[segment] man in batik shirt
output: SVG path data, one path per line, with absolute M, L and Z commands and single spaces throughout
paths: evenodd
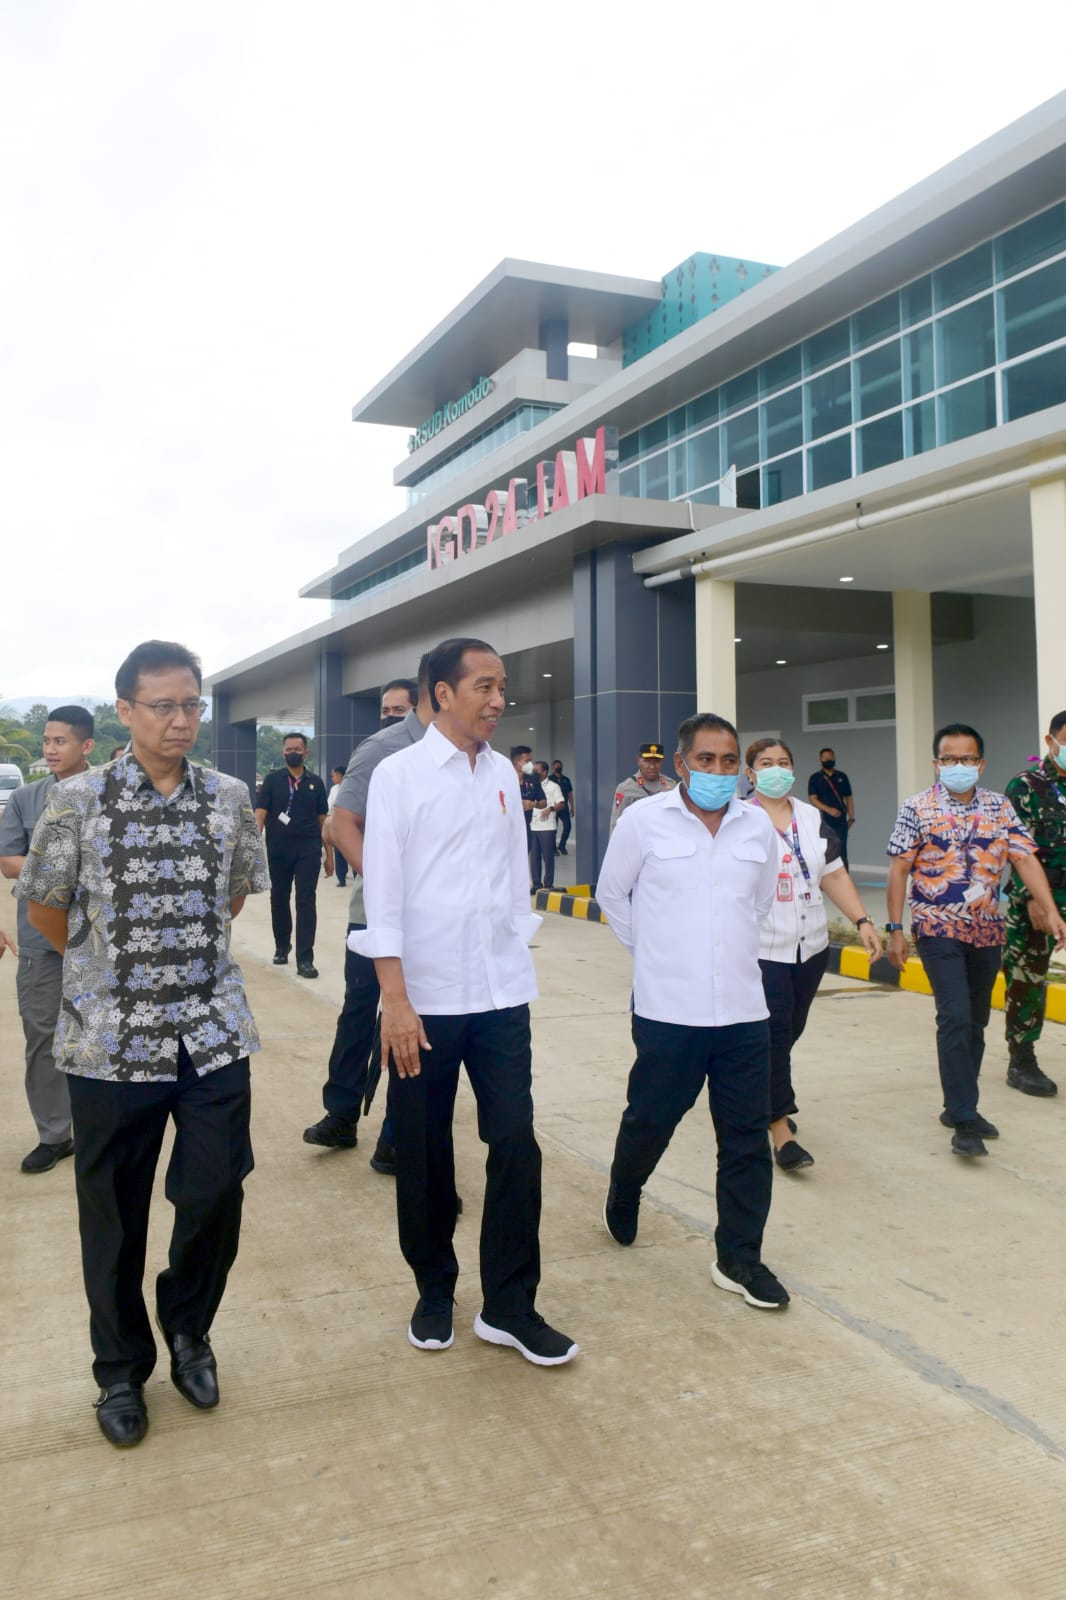
M 64 955 L 62 1003 L 55 1038 L 55 1065 L 69 1077 L 84 1282 L 89 1303 L 98 1424 L 112 1445 L 135 1446 L 148 1430 L 143 1388 L 156 1362 L 156 1348 L 142 1292 L 150 1202 L 155 1169 L 168 1118 L 174 1116 L 175 1136 L 165 1187 L 175 1211 L 168 1266 L 156 1279 L 156 1320 L 170 1353 L 172 1381 L 190 1403 L 204 1410 L 218 1403 L 217 1369 L 208 1334 L 238 1248 L 244 1179 L 251 1170 L 249 1055 L 260 1047 L 238 968 L 229 954 L 230 926 L 246 895 L 269 888 L 268 871 L 246 784 L 187 761 L 202 713 L 200 661 L 181 645 L 150 640 L 133 651 L 116 675 L 117 712 L 132 734 L 128 754 L 55 787 L 38 824 L 16 888 L 35 927 Z

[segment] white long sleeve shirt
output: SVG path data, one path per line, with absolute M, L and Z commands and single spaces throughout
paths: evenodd
M 536 977 L 528 943 L 543 919 L 530 912 L 526 832 L 518 782 L 512 764 L 485 744 L 478 747 L 473 769 L 468 756 L 431 724 L 420 742 L 387 758 L 374 770 L 368 792 L 363 863 L 367 929 L 349 934 L 349 948 L 367 957 L 400 957 L 411 1006 L 423 1015 L 464 1015 L 525 1004 L 537 997 Z
M 596 898 L 617 938 L 634 952 L 633 1006 L 637 1016 L 685 1026 L 725 1026 L 768 1017 L 759 965 L 760 924 L 773 903 L 779 862 L 774 830 L 765 813 L 733 798 L 715 836 L 685 807 L 680 787 L 626 809 L 612 833 L 597 883 Z

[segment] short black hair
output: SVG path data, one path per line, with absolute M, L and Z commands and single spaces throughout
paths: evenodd
M 819 756 L 821 756 L 828 752 L 830 755 L 835 755 L 834 747 L 824 746 L 819 749 Z
M 511 747 L 510 754 L 510 758 L 512 762 L 519 756 L 532 755 L 532 748 L 528 746 L 519 744 Z
M 343 777 L 346 769 L 343 765 L 336 765 L 331 768 L 331 774 L 339 774 Z
M 971 738 L 976 742 L 979 756 L 984 757 L 984 739 L 972 726 L 956 722 L 944 726 L 938 730 L 934 737 L 933 744 L 933 757 L 938 760 L 941 741 L 946 737 L 954 736 Z
M 95 727 L 92 713 L 84 707 L 73 705 L 63 705 L 48 712 L 47 722 L 59 722 L 69 726 L 78 740 L 82 742 L 94 738 Z
M 417 682 L 420 693 L 428 688 L 428 674 L 431 652 L 425 652 L 420 659 L 417 672 Z
M 545 775 L 550 771 L 549 763 L 542 758 L 538 758 L 533 763 L 535 767 L 543 767 Z
M 722 716 L 712 713 L 698 713 L 682 721 L 678 731 L 678 752 L 684 757 L 691 749 L 696 733 L 704 729 L 720 729 L 730 734 L 736 743 L 739 757 L 740 750 L 738 733 L 734 725 Z
M 189 670 L 195 678 L 198 690 L 202 689 L 202 671 L 200 659 L 180 643 L 157 640 L 144 641 L 132 650 L 117 671 L 115 681 L 116 698 L 131 702 L 135 697 L 139 679 L 142 673 L 158 672 L 173 668 Z
M 1063 727 L 1066 726 L 1066 710 L 1056 713 L 1053 717 L 1050 724 L 1049 731 L 1052 737 L 1057 738 Z
M 401 689 L 405 691 L 412 707 L 417 704 L 418 696 L 418 686 L 416 681 L 408 678 L 394 678 L 384 685 L 382 692 L 382 696 L 393 689 Z
M 435 712 L 441 709 L 436 696 L 436 685 L 444 681 L 454 691 L 463 676 L 463 659 L 467 651 L 477 651 L 499 656 L 494 647 L 482 640 L 471 637 L 456 637 L 442 641 L 428 653 L 427 676 L 432 708 Z
M 282 745 L 292 738 L 301 741 L 306 751 L 308 747 L 308 741 L 306 735 L 296 729 L 283 735 Z

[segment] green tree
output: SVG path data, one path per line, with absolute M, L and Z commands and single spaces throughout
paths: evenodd
M 43 703 L 34 703 L 23 716 L 21 720 L 23 726 L 35 734 L 43 736 L 48 717 L 49 707 Z

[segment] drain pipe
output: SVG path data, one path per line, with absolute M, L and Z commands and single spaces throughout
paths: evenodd
M 897 521 L 928 511 L 943 508 L 988 494 L 1029 483 L 1035 478 L 1050 477 L 1066 471 L 1066 453 L 1013 470 L 867 514 L 857 511 L 856 515 L 842 521 L 750 549 L 683 565 L 644 579 L 644 588 L 657 588 L 684 578 L 724 572 L 730 567 L 746 565 L 851 533 Z

